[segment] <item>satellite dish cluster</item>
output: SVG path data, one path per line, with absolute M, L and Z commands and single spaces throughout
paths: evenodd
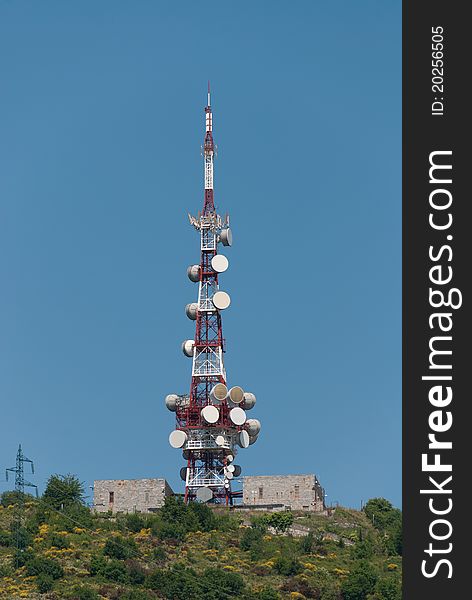
M 186 395 L 168 394 L 164 401 L 169 411 L 177 413 L 178 427 L 169 434 L 169 443 L 173 448 L 182 449 L 184 458 L 202 459 L 205 454 L 211 453 L 219 466 L 218 471 L 223 479 L 224 488 L 229 488 L 231 480 L 241 475 L 241 467 L 233 462 L 239 448 L 246 448 L 256 442 L 262 425 L 258 419 L 248 418 L 247 412 L 257 404 L 254 393 L 246 392 L 239 386 L 228 387 L 222 381 L 213 383 L 204 403 L 200 403 L 197 407 L 198 411 L 197 422 L 195 422 L 195 410 L 191 426 L 179 426 L 179 416 L 184 418 L 190 406 L 190 397 Z M 200 282 L 199 301 L 186 304 L 185 310 L 187 317 L 193 321 L 197 320 L 201 305 L 202 283 L 202 265 L 190 265 L 187 270 L 187 277 L 194 283 Z M 230 306 L 230 296 L 216 286 L 208 300 L 212 301 L 209 310 L 216 312 L 224 310 Z M 228 259 L 223 254 L 215 254 L 210 260 L 211 268 L 217 275 L 225 272 L 229 265 Z M 196 351 L 194 339 L 187 339 L 182 344 L 182 352 L 187 357 L 194 358 Z M 217 239 L 225 245 L 231 245 L 232 236 L 229 228 L 221 231 Z M 208 489 L 207 485 L 197 489 L 196 498 L 204 502 L 212 498 L 214 494 L 202 491 Z M 181 467 L 180 478 L 188 483 L 189 471 L 188 467 Z
M 183 457 L 188 460 L 190 451 L 203 453 L 211 451 L 216 453 L 221 465 L 220 469 L 224 476 L 224 484 L 229 486 L 229 481 L 241 475 L 241 467 L 233 463 L 237 448 L 247 448 L 257 441 L 262 426 L 258 419 L 247 417 L 247 411 L 251 410 L 256 404 L 256 398 L 253 393 L 245 392 L 239 385 L 228 389 L 224 383 L 217 383 L 210 391 L 208 404 L 200 408 L 200 423 L 201 429 L 190 429 L 182 428 L 173 430 L 169 436 L 169 443 L 174 448 L 183 450 Z M 189 405 L 189 397 L 175 394 L 168 394 L 165 399 L 166 406 L 170 412 L 185 411 Z M 181 478 L 185 481 L 187 476 L 187 467 L 182 467 L 180 471 Z M 201 501 L 208 501 L 201 498 L 197 498 Z

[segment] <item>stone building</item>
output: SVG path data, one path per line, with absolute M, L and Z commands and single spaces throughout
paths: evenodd
M 140 512 L 153 512 L 164 504 L 164 501 L 167 496 L 173 495 L 173 491 L 165 479 L 149 478 L 150 479 L 112 480 L 96 480 L 94 483 L 94 510 L 98 512 L 106 512 L 110 511 L 114 513 L 123 512 L 123 513 Z
M 325 493 L 316 476 L 312 474 L 305 475 L 249 476 L 243 477 L 243 500 L 244 506 L 263 507 L 269 508 L 272 506 L 285 507 L 285 509 L 312 511 L 320 512 L 325 510 Z

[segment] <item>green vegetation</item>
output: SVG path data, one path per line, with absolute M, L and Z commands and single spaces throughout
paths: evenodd
M 19 554 L 14 546 L 12 531 L 17 496 L 11 492 L 4 493 L 0 500 L 0 598 L 95 600 L 286 600 L 401 600 L 401 512 L 383 498 L 370 499 L 362 512 L 339 507 L 329 515 L 283 512 L 246 514 L 200 504 L 185 505 L 175 498 L 169 498 L 157 513 L 124 515 L 94 514 L 83 504 L 84 488 L 75 477 L 54 475 L 50 479 L 43 497 L 38 500 L 29 496 L 24 498 L 25 512 Z

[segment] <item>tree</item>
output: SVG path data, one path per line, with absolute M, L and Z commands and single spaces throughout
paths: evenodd
M 367 502 L 363 509 L 366 515 L 372 522 L 375 528 L 381 531 L 383 531 L 388 528 L 401 522 L 401 511 L 393 507 L 389 501 L 383 498 L 373 498 Z
M 383 498 L 373 498 L 368 501 L 364 507 L 364 511 L 366 515 L 372 522 L 374 526 L 384 537 L 384 545 L 385 551 L 389 554 L 402 554 L 402 514 L 400 510 L 393 507 L 389 501 Z
M 54 509 L 59 510 L 72 505 L 84 505 L 84 484 L 77 479 L 74 475 L 68 474 L 66 475 L 51 475 L 47 483 L 46 489 L 43 495 L 43 499 L 46 504 Z

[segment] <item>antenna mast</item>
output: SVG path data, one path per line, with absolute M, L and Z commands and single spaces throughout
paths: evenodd
M 239 448 L 245 448 L 256 441 L 261 426 L 257 419 L 247 419 L 246 411 L 252 408 L 256 401 L 255 396 L 236 385 L 228 390 L 223 358 L 225 346 L 222 330 L 222 312 L 230 306 L 230 296 L 219 288 L 219 275 L 228 269 L 228 259 L 218 252 L 218 244 L 228 247 L 232 245 L 232 235 L 229 225 L 229 216 L 223 218 L 216 213 L 214 202 L 214 159 L 215 153 L 210 88 L 209 82 L 205 110 L 205 133 L 203 149 L 204 167 L 204 192 L 203 211 L 195 217 L 189 215 L 190 222 L 200 234 L 200 263 L 189 266 L 187 273 L 190 280 L 198 284 L 198 300 L 185 306 L 188 318 L 196 322 L 194 339 L 186 340 L 182 346 L 183 354 L 192 359 L 192 375 L 189 395 L 170 394 L 166 398 L 166 407 L 176 414 L 176 429 L 168 436 L 171 446 L 182 449 L 186 465 L 180 470 L 181 477 L 185 482 L 185 500 L 233 504 L 233 499 L 241 496 L 241 491 L 232 491 L 232 482 L 236 482 L 241 473 L 241 468 L 233 463 Z

